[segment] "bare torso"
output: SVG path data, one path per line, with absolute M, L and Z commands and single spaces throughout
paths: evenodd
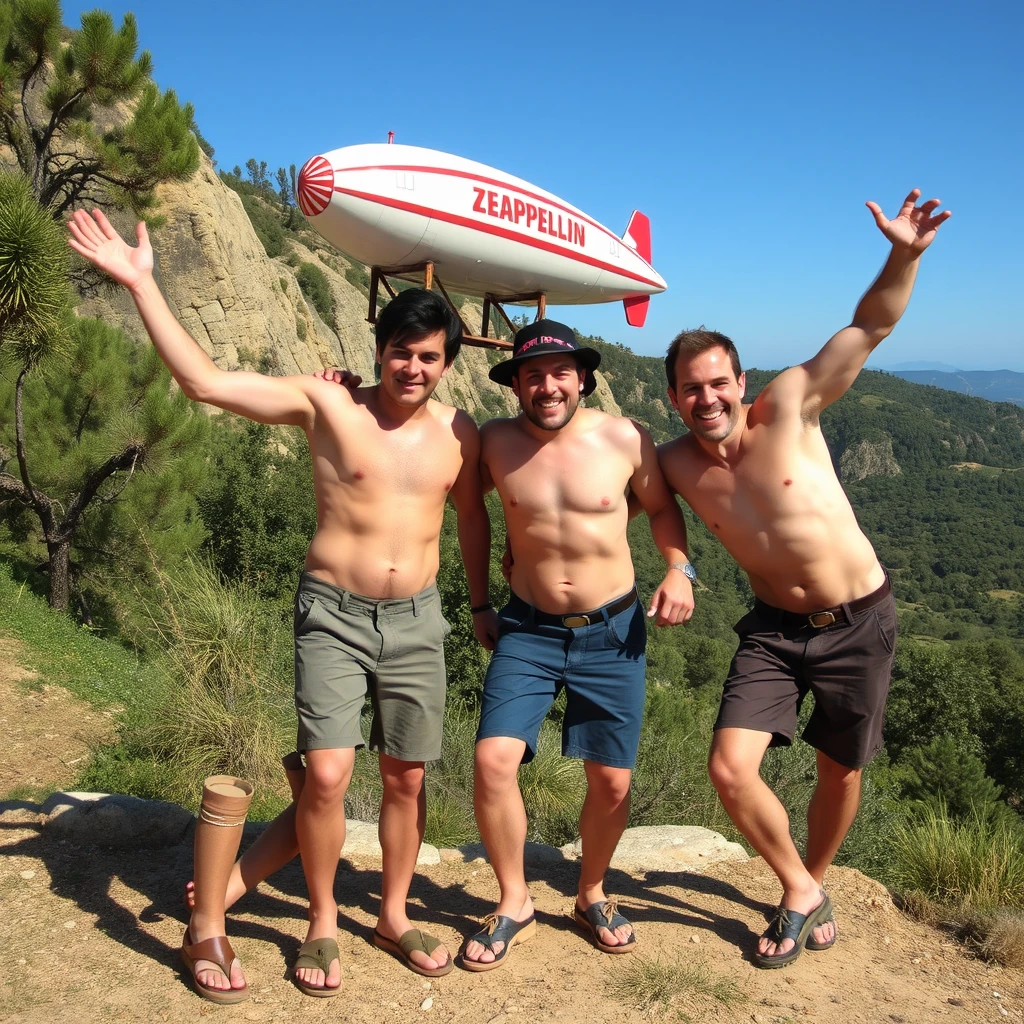
M 339 587 L 373 598 L 408 597 L 433 583 L 438 569 L 440 536 L 445 500 L 462 467 L 461 446 L 452 425 L 458 410 L 429 400 L 417 415 L 401 423 L 388 423 L 378 409 L 374 387 L 352 391 L 325 382 L 310 393 L 316 411 L 313 427 L 307 431 L 313 460 L 318 526 L 306 556 L 305 569 Z
M 700 445 L 691 433 L 659 447 L 659 460 L 669 485 L 679 493 L 748 575 L 754 593 L 765 602 L 794 612 L 808 612 L 865 596 L 882 585 L 885 576 L 872 547 L 858 525 L 848 499 L 837 478 L 820 426 L 802 421 L 799 410 L 779 411 L 760 399 L 746 408 L 739 443 L 726 462 Z
M 636 467 L 630 452 L 631 423 L 594 410 L 578 409 L 569 426 L 539 442 L 515 420 L 493 420 L 481 428 L 482 463 L 501 497 L 514 560 L 510 587 L 520 598 L 549 613 L 564 613 L 594 609 L 627 592 L 635 581 L 627 537 L 627 486 Z

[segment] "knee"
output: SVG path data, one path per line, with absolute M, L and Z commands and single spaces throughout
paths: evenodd
M 818 760 L 818 776 L 819 784 L 831 791 L 841 794 L 847 794 L 860 791 L 863 769 L 847 767 L 824 756 L 820 756 Z
M 345 761 L 320 759 L 310 759 L 308 762 L 302 795 L 317 802 L 329 802 L 343 799 L 348 787 L 352 773 L 352 765 Z
M 610 807 L 619 806 L 629 798 L 632 772 L 628 769 L 616 769 L 606 768 L 602 766 L 601 770 L 588 773 L 588 793 L 598 798 L 604 804 Z
M 385 795 L 400 800 L 417 800 L 424 786 L 425 771 L 422 765 L 416 765 L 405 768 L 392 768 L 385 770 L 382 765 L 381 777 Z
M 518 771 L 522 758 L 522 750 L 511 750 L 505 745 L 484 740 L 477 744 L 474 759 L 474 772 L 475 788 L 497 791 L 516 784 Z
M 708 763 L 709 776 L 713 786 L 724 800 L 735 796 L 758 775 L 759 765 L 750 763 L 720 750 L 712 750 Z

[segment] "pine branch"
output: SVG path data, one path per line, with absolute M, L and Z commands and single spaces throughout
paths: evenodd
M 49 543 L 54 532 L 55 524 L 51 499 L 37 493 L 32 484 L 27 462 L 27 455 L 25 447 L 25 433 L 23 413 L 23 394 L 25 377 L 29 371 L 26 366 L 20 372 L 17 379 L 15 391 L 15 427 L 17 460 L 24 490 L 40 518 L 44 533 L 45 540 Z
M 85 509 L 95 496 L 99 488 L 110 476 L 118 471 L 134 467 L 139 458 L 145 455 L 145 446 L 138 444 L 131 444 L 119 454 L 108 459 L 89 476 L 81 490 L 72 501 L 59 527 L 62 536 L 71 538 L 80 518 Z

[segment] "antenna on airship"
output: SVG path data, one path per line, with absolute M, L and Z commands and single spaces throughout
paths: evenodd
M 394 138 L 394 131 L 389 131 L 388 134 L 388 144 L 393 144 Z

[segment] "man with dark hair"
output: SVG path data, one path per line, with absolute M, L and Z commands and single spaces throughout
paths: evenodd
M 735 626 L 741 641 L 725 684 L 709 760 L 710 777 L 733 821 L 778 876 L 783 888 L 781 903 L 754 955 L 755 964 L 768 968 L 786 966 L 806 947 L 820 951 L 835 943 L 836 930 L 831 904 L 823 888 L 824 875 L 854 819 L 859 804 L 862 769 L 882 747 L 882 724 L 896 640 L 896 615 L 890 584 L 838 481 L 819 423 L 820 411 L 846 393 L 875 347 L 891 332 L 909 302 L 921 256 L 950 212 L 936 214 L 938 199 L 916 206 L 920 191 L 911 192 L 896 218 L 888 221 L 875 203 L 868 203 L 877 225 L 892 245 L 887 262 L 858 305 L 850 325 L 837 332 L 813 358 L 776 376 L 749 406 L 742 403 L 746 385 L 733 344 L 724 336 L 705 331 L 684 332 L 673 342 L 667 366 L 670 399 L 690 433 L 660 447 L 658 456 L 667 480 L 746 571 L 756 598 L 754 609 Z M 783 806 L 758 774 L 767 747 L 792 743 L 800 704 L 809 691 L 816 705 L 802 737 L 817 748 L 818 783 L 808 809 L 808 841 L 803 861 L 794 845 Z
M 485 487 L 496 486 L 503 503 L 511 556 L 511 599 L 499 614 L 500 634 L 485 680 L 475 759 L 475 806 L 478 825 L 501 890 L 497 910 L 464 948 L 463 965 L 473 971 L 500 968 L 512 948 L 536 930 L 524 869 L 527 820 L 517 779 L 518 767 L 535 755 L 541 724 L 561 688 L 566 690 L 562 754 L 583 759 L 588 785 L 580 821 L 582 861 L 574 918 L 597 948 L 608 953 L 632 952 L 636 944 L 631 925 L 604 892 L 604 876 L 628 818 L 631 771 L 636 758 L 644 703 L 646 627 L 627 540 L 627 490 L 648 514 L 653 536 L 669 567 L 646 612 L 660 626 L 685 622 L 693 612 L 692 570 L 685 553 L 686 535 L 681 513 L 659 470 L 655 447 L 647 432 L 630 420 L 579 407 L 580 398 L 593 392 L 600 353 L 579 345 L 571 328 L 543 318 L 516 333 L 512 358 L 491 368 L 490 378 L 514 390 L 522 411 L 517 418 L 491 420 L 481 430 L 481 468 Z
M 467 414 L 429 399 L 459 349 L 461 326 L 440 297 L 416 288 L 401 293 L 381 314 L 377 335 L 378 385 L 351 391 L 310 376 L 277 377 L 220 370 L 174 318 L 152 277 L 153 258 L 144 223 L 137 226 L 138 248 L 127 246 L 100 212 L 78 211 L 70 222 L 71 246 L 129 290 L 160 355 L 187 396 L 262 422 L 301 426 L 309 439 L 319 522 L 308 551 L 295 602 L 295 697 L 299 721 L 298 749 L 305 754 L 306 771 L 294 818 L 310 899 L 308 935 L 295 970 L 295 981 L 306 994 L 337 995 L 341 979 L 333 882 L 345 834 L 344 799 L 361 739 L 360 715 L 368 688 L 375 708 L 369 746 L 379 752 L 383 794 L 378 831 L 383 852 L 382 902 L 373 940 L 416 972 L 436 976 L 451 970 L 452 959 L 441 943 L 411 926 L 405 906 L 425 823 L 424 762 L 440 757 L 445 685 L 443 639 L 447 632 L 435 583 L 444 504 L 450 497 L 458 513 L 458 531 L 473 606 L 487 605 L 490 530 L 480 488 L 478 429 Z M 232 829 L 233 841 L 216 854 L 216 869 L 205 862 L 184 947 L 197 990 L 210 999 L 244 987 L 244 978 L 224 935 L 224 898 L 240 829 Z M 497 628 L 493 611 L 473 616 L 477 639 L 490 649 Z

